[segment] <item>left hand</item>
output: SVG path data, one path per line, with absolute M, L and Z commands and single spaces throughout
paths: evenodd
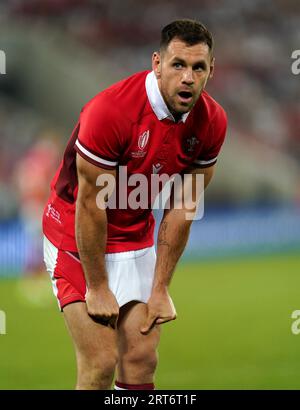
M 175 320 L 177 316 L 175 308 L 172 300 L 167 290 L 162 291 L 153 291 L 147 304 L 147 316 L 146 320 L 144 324 L 140 330 L 142 334 L 148 334 L 155 325 L 164 323 L 173 320 Z

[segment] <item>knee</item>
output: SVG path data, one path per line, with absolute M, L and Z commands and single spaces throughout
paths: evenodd
M 115 370 L 117 363 L 117 355 L 116 351 L 104 351 L 90 355 L 81 355 L 78 358 L 78 385 L 81 386 L 85 385 L 91 388 L 100 389 L 105 389 L 109 388 L 112 382 Z
M 123 360 L 125 365 L 131 366 L 135 368 L 140 370 L 140 372 L 150 374 L 154 374 L 157 366 L 158 360 L 158 355 L 156 349 L 147 349 L 146 347 L 142 348 L 138 347 L 132 349 L 124 355 Z
M 97 375 L 102 379 L 108 380 L 112 379 L 117 363 L 117 356 L 116 352 L 109 352 L 111 353 L 101 354 L 94 358 L 93 363 L 90 364 L 96 375 Z

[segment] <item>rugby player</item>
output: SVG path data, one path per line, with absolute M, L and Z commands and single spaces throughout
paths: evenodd
M 213 175 L 217 158 L 225 137 L 227 123 L 225 111 L 204 89 L 214 70 L 213 39 L 211 33 L 199 22 L 192 20 L 175 20 L 162 29 L 159 51 L 154 52 L 152 58 L 152 70 L 137 73 L 113 85 L 96 95 L 83 109 L 68 143 L 60 166 L 51 184 L 51 194 L 43 215 L 44 247 L 44 260 L 51 277 L 54 291 L 74 343 L 77 362 L 77 389 L 110 389 L 115 374 L 115 389 L 154 389 L 154 376 L 157 365 L 157 351 L 160 335 L 160 324 L 176 319 L 176 311 L 168 290 L 176 265 L 187 243 L 192 219 L 186 220 L 186 208 L 178 209 L 171 206 L 165 210 L 159 229 L 156 252 L 153 239 L 154 223 L 151 207 L 134 209 L 127 206 L 107 207 L 105 200 L 100 205 L 96 198 L 101 189 L 97 183 L 99 176 L 113 176 L 117 192 L 119 183 L 118 168 L 126 166 L 128 175 L 143 174 L 150 183 L 152 174 L 204 174 L 204 187 L 208 185 Z

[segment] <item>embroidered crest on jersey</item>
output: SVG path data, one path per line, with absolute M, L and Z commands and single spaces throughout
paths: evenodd
M 144 150 L 147 144 L 149 139 L 150 132 L 151 131 L 147 130 L 140 135 L 138 139 L 138 151 L 132 151 L 131 154 L 133 158 L 141 158 L 145 156 L 147 152 L 147 151 Z
M 199 140 L 194 136 L 190 137 L 185 140 L 185 147 L 184 145 L 185 153 L 188 155 L 192 155 L 195 150 L 196 145 L 199 144 Z
M 146 147 L 149 137 L 149 130 L 146 131 L 142 134 L 139 136 L 138 142 L 138 146 L 140 150 L 144 150 L 145 146 Z

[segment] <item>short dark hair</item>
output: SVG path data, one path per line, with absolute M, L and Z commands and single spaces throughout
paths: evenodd
M 204 43 L 208 45 L 211 53 L 213 52 L 214 42 L 212 34 L 208 30 L 203 24 L 195 20 L 187 19 L 179 19 L 181 20 L 176 20 L 167 25 L 162 29 L 161 33 L 160 50 L 162 51 L 166 49 L 171 41 L 175 38 L 177 38 L 185 43 L 190 46 L 200 43 Z

